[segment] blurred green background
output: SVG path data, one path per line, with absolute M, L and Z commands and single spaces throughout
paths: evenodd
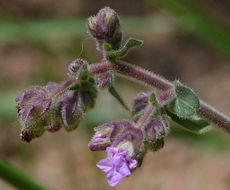
M 131 52 L 127 57 L 127 61 L 143 67 L 160 74 L 170 80 L 179 79 L 192 88 L 199 94 L 201 98 L 230 116 L 230 2 L 226 0 L 189 0 L 128 0 L 124 1 L 116 0 L 67 0 L 11 0 L 9 1 L 0 1 L 0 157 L 4 159 L 28 175 L 34 180 L 50 189 L 57 190 L 72 190 L 79 189 L 94 190 L 109 189 L 104 174 L 94 165 L 106 154 L 102 153 L 92 153 L 88 150 L 87 145 L 93 133 L 93 127 L 103 123 L 118 119 L 131 117 L 105 90 L 100 92 L 95 109 L 88 113 L 77 130 L 69 133 L 62 130 L 53 134 L 47 133 L 28 144 L 22 142 L 19 137 L 20 129 L 16 114 L 14 99 L 21 90 L 31 85 L 45 85 L 49 80 L 59 82 L 67 78 L 66 73 L 68 64 L 74 59 L 78 57 L 83 47 L 82 57 L 95 64 L 101 56 L 96 52 L 94 41 L 87 36 L 85 26 L 86 18 L 92 15 L 105 6 L 109 6 L 117 11 L 120 15 L 125 39 L 129 37 L 136 37 L 144 40 L 144 46 Z M 176 190 L 230 190 L 230 137 L 222 132 L 215 128 L 206 135 L 199 136 L 185 131 L 178 127 L 173 127 L 163 150 L 158 153 L 148 153 L 141 168 L 135 171 L 131 177 L 123 180 L 115 189 Z M 126 101 L 130 102 L 137 92 L 148 89 L 119 77 L 116 81 L 116 86 Z M 15 189 L 0 179 L 0 189 L 5 190 Z

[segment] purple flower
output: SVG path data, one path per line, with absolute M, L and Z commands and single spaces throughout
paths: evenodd
M 131 171 L 138 166 L 139 162 L 141 162 L 145 153 L 144 141 L 143 136 L 142 130 L 135 128 L 131 122 L 123 120 L 125 121 L 117 121 L 105 124 L 96 128 L 95 129 L 96 133 L 92 139 L 89 143 L 90 150 L 95 151 L 102 150 L 106 150 L 108 154 L 107 158 L 100 161 L 97 165 L 101 170 L 105 172 L 109 182 L 110 186 L 114 186 L 119 183 L 119 181 L 123 178 L 131 175 Z
M 131 170 L 137 167 L 137 161 L 134 159 L 127 160 L 128 152 L 127 150 L 119 151 L 118 150 L 118 149 L 114 147 L 107 147 L 107 149 L 108 157 L 105 159 L 103 159 L 97 163 L 97 167 L 99 168 L 106 173 L 107 178 L 110 186 L 114 186 L 118 184 L 122 178 L 126 177 L 131 176 Z
M 127 130 L 133 127 L 133 126 L 129 121 L 123 120 L 121 121 L 117 121 L 105 124 L 94 128 L 95 132 L 95 134 L 89 143 L 88 146 L 91 151 L 97 151 L 106 150 L 106 148 L 112 144 L 115 140 L 117 140 L 120 135 L 121 134 L 126 130 Z

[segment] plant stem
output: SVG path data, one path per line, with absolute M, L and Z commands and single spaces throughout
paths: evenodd
M 20 190 L 45 190 L 47 189 L 39 185 L 33 181 L 25 175 L 19 171 L 15 168 L 10 165 L 6 162 L 4 160 L 0 159 L 0 177 L 15 187 Z
M 120 61 L 117 61 L 113 63 L 113 69 L 119 74 L 126 77 L 130 77 L 137 80 L 137 81 L 142 82 L 146 84 L 161 90 L 164 91 L 169 89 L 173 87 L 173 84 L 167 80 L 151 72 L 139 67 Z
M 146 108 L 143 115 L 141 117 L 138 121 L 136 125 L 135 126 L 136 128 L 141 129 L 149 118 L 154 111 L 154 106 L 151 104 L 149 104 Z
M 75 78 L 72 78 L 68 80 L 59 85 L 59 87 L 54 90 L 53 91 L 49 93 L 48 98 L 51 98 L 65 89 L 74 82 Z
M 103 61 L 100 63 L 89 65 L 89 71 L 93 74 L 97 74 L 104 73 L 110 70 L 111 69 L 111 65 L 105 60 L 101 60 Z
M 144 69 L 130 64 L 122 61 L 114 61 L 111 65 L 112 69 L 118 74 L 123 77 L 125 77 L 131 79 L 135 79 L 135 81 L 144 83 L 145 84 L 163 91 L 167 90 L 173 87 L 173 83 L 167 80 L 162 77 Z M 197 114 L 201 117 L 209 122 L 214 124 L 230 133 L 230 118 L 217 110 L 206 103 L 204 101 L 200 100 L 200 107 L 197 111 Z M 104 68 L 103 63 L 102 63 L 95 65 L 91 65 L 91 70 L 93 71 L 95 67 L 99 68 L 99 66 L 103 68 Z M 97 72 L 99 72 L 98 69 Z
M 215 124 L 217 126 L 225 130 L 229 133 L 230 133 L 230 118 L 225 115 L 214 108 L 206 103 L 204 101 L 200 100 L 200 107 L 197 111 L 198 115 L 199 115 L 203 118 L 204 118 L 210 122 Z

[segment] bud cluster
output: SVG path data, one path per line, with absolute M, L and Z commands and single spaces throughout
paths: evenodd
M 142 143 L 143 141 L 143 135 L 141 130 L 134 127 L 133 123 L 125 120 L 117 121 L 105 124 L 96 128 L 95 129 L 95 134 L 92 139 L 89 143 L 89 148 L 93 151 L 97 151 L 106 150 L 108 154 L 108 158 L 102 160 L 96 164 L 101 170 L 105 172 L 109 183 L 111 187 L 117 185 L 122 178 L 130 176 L 132 171 L 138 166 L 138 157 L 142 149 L 144 148 Z
M 89 143 L 89 147 L 91 151 L 107 151 L 108 157 L 100 161 L 97 165 L 101 170 L 105 172 L 108 179 L 109 186 L 114 186 L 119 183 L 122 178 L 130 176 L 132 172 L 136 167 L 140 166 L 144 157 L 145 153 L 149 150 L 156 151 L 163 147 L 164 143 L 164 137 L 168 134 L 169 126 L 165 116 L 162 112 L 162 108 L 159 104 L 159 97 L 164 96 L 161 94 L 157 99 L 155 93 L 148 94 L 143 92 L 141 92 L 133 99 L 131 107 L 132 121 L 127 121 L 125 120 L 108 123 L 95 128 L 95 134 Z
M 59 84 L 52 82 L 49 83 L 45 86 L 34 86 L 27 89 L 20 93 L 20 94 L 16 99 L 18 114 L 19 119 L 22 126 L 21 137 L 23 141 L 30 142 L 34 138 L 42 135 L 46 130 L 49 132 L 56 132 L 62 127 L 66 129 L 66 131 L 71 131 L 77 127 L 81 119 L 86 111 L 94 106 L 96 95 L 97 97 L 97 91 L 94 80 L 93 78 L 89 76 L 87 67 L 88 63 L 81 59 L 77 59 L 69 65 L 69 74 L 70 80 Z

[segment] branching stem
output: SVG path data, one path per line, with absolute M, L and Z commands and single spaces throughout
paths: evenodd
M 138 82 L 141 82 L 145 84 L 163 91 L 170 89 L 174 85 L 169 81 L 160 76 L 153 73 L 137 66 L 132 65 L 128 63 L 121 61 L 114 61 L 111 65 L 112 68 L 116 73 L 123 77 L 129 78 L 130 79 L 134 79 Z M 204 119 L 216 125 L 222 129 L 223 129 L 229 133 L 230 133 L 230 118 L 217 110 L 206 103 L 204 101 L 200 100 L 200 107 L 197 111 L 197 114 Z M 100 72 L 100 68 L 105 68 L 105 66 L 108 66 L 108 63 L 105 64 L 103 61 L 102 63 L 91 65 L 90 70 L 91 72 L 96 74 L 95 69 L 99 74 Z M 106 69 L 111 69 L 111 68 L 106 67 L 108 68 Z
M 140 118 L 135 126 L 136 128 L 141 129 L 144 125 L 149 119 L 152 114 L 154 111 L 154 106 L 151 104 L 149 104 L 146 108 L 144 113 L 141 118 Z

